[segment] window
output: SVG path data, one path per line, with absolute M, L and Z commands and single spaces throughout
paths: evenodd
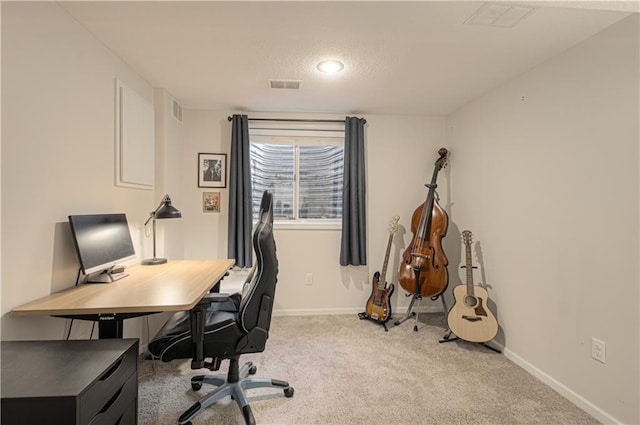
M 273 192 L 274 200 L 274 220 L 301 223 L 340 222 L 342 214 L 343 161 L 344 155 L 344 124 L 334 124 L 279 124 L 251 123 L 250 128 L 250 156 L 253 192 L 252 197 L 253 215 L 257 218 L 262 192 L 267 189 Z

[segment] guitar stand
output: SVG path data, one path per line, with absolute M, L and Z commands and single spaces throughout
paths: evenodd
M 408 294 L 405 296 L 413 296 L 413 297 L 407 310 L 407 312 L 404 318 L 400 320 L 395 321 L 393 325 L 397 326 L 414 316 L 415 316 L 416 319 L 414 327 L 414 332 L 418 330 L 417 324 L 418 320 L 418 315 L 416 312 L 412 311 L 413 306 L 416 300 L 418 300 L 418 305 L 419 303 L 422 298 L 421 294 Z
M 451 337 L 452 331 L 449 328 L 441 340 L 439 340 L 439 343 L 442 343 L 449 342 L 457 340 L 461 340 L 462 339 L 456 336 L 455 335 L 452 339 Z M 497 353 L 501 354 L 501 351 L 489 345 L 484 342 L 476 342 L 468 341 L 466 342 L 471 342 L 476 344 L 480 344 L 493 351 Z
M 416 332 L 418 331 L 418 313 L 412 310 L 414 304 L 417 299 L 418 301 L 418 308 L 422 298 L 422 294 L 408 294 L 405 296 L 413 296 L 413 297 L 407 310 L 407 313 L 404 318 L 393 323 L 397 326 L 404 322 L 410 318 L 415 316 L 415 322 L 413 330 Z M 446 317 L 448 311 L 446 303 L 444 298 L 441 293 L 440 295 L 434 296 L 430 298 L 433 302 L 440 298 L 443 306 L 443 311 Z
M 384 328 L 385 332 L 388 332 L 388 329 L 385 323 L 393 318 L 391 317 L 384 321 L 380 321 L 370 318 L 372 317 L 367 316 L 366 312 L 357 313 L 360 320 L 369 320 L 375 323 L 382 325 Z

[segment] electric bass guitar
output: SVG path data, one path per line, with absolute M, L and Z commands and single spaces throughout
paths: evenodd
M 448 322 L 449 328 L 455 335 L 464 340 L 475 342 L 486 342 L 491 340 L 496 336 L 498 329 L 498 325 L 494 316 L 487 306 L 488 298 L 487 291 L 482 287 L 473 284 L 473 271 L 471 254 L 472 232 L 466 229 L 462 234 L 463 243 L 466 249 L 466 266 L 466 285 L 458 285 L 453 291 L 455 302 L 448 315 Z
M 389 235 L 382 273 L 376 271 L 372 280 L 372 292 L 366 304 L 366 310 L 365 314 L 366 318 L 374 320 L 378 322 L 384 323 L 391 318 L 392 310 L 390 300 L 394 290 L 394 284 L 386 285 L 386 275 L 388 263 L 393 236 L 398 229 L 399 216 L 395 215 L 388 227 Z

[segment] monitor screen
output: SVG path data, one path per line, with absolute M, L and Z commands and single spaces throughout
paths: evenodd
M 134 258 L 135 254 L 125 213 L 115 213 L 113 214 L 73 215 L 69 216 L 69 222 L 80 265 L 85 275 L 106 270 L 114 266 L 117 262 Z

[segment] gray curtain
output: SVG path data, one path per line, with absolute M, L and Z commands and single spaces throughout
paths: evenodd
M 252 192 L 250 163 L 248 119 L 247 115 L 232 115 L 232 130 L 230 164 L 229 199 L 228 251 L 228 258 L 235 258 L 236 266 L 244 268 L 252 266 L 252 248 L 251 243 L 252 221 Z
M 364 137 L 364 126 L 366 122 L 363 118 L 345 117 L 345 141 L 343 195 L 342 224 L 342 230 L 340 260 L 341 266 L 352 265 L 366 265 L 366 197 L 365 174 Z

